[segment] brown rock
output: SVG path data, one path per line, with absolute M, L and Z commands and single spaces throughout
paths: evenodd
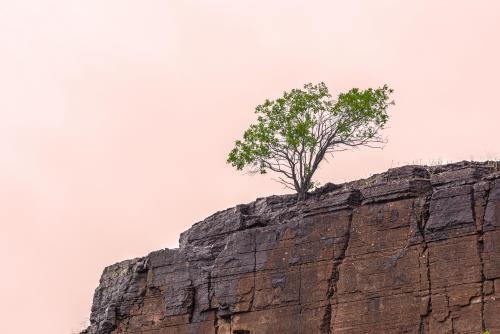
M 94 297 L 91 315 L 91 325 L 83 334 L 134 333 L 163 334 L 246 334 L 317 333 L 321 334 L 348 333 L 481 333 L 485 324 L 492 334 L 500 331 L 500 182 L 490 164 L 463 162 L 439 167 L 407 166 L 390 170 L 367 179 L 339 185 L 330 184 L 312 193 L 307 200 L 298 203 L 294 195 L 268 197 L 219 212 L 196 224 L 181 235 L 179 249 L 155 251 L 142 258 L 121 262 L 105 269 Z

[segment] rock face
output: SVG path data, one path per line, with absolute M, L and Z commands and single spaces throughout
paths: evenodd
M 90 327 L 81 333 L 215 334 L 366 333 L 480 333 L 487 328 L 493 334 L 500 332 L 500 164 L 463 162 L 439 167 L 409 166 L 393 169 L 367 179 L 339 185 L 329 184 L 317 190 L 305 201 L 297 202 L 295 196 L 272 196 L 219 212 L 194 225 L 180 236 L 180 248 L 156 251 L 144 257 L 115 264 L 105 269 L 94 297 Z

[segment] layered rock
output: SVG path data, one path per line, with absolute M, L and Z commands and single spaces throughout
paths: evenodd
M 95 293 L 91 316 L 91 325 L 83 334 L 132 333 L 171 334 L 198 333 L 208 334 L 353 333 L 480 333 L 487 327 L 492 334 L 500 333 L 500 175 L 497 163 L 463 162 L 439 167 L 409 166 L 393 169 L 367 179 L 339 185 L 329 184 L 311 194 L 307 200 L 298 203 L 294 195 L 268 197 L 219 212 L 196 224 L 181 235 L 179 248 L 156 251 L 144 257 L 115 264 L 105 269 Z

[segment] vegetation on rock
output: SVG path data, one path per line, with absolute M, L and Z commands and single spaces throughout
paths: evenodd
M 239 170 L 246 168 L 252 173 L 261 173 L 274 172 L 279 175 L 276 180 L 286 187 L 294 190 L 299 194 L 299 198 L 304 198 L 308 191 L 316 185 L 313 176 L 322 161 L 328 156 L 332 156 L 337 152 L 360 147 L 380 147 L 386 141 L 380 135 L 380 130 L 384 128 L 388 120 L 388 107 L 395 103 L 389 98 L 393 90 L 386 85 L 379 88 L 362 90 L 354 88 L 345 93 L 340 93 L 335 101 L 324 83 L 315 84 L 308 83 L 301 89 L 293 89 L 289 92 L 284 92 L 283 96 L 275 100 L 268 100 L 256 107 L 257 123 L 253 124 L 245 131 L 241 140 L 237 140 L 226 161 Z

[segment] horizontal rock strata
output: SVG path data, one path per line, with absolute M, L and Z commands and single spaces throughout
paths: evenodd
M 339 185 L 328 184 L 312 193 L 307 200 L 298 203 L 294 195 L 268 197 L 219 212 L 196 224 L 180 236 L 180 248 L 156 251 L 144 257 L 115 264 L 105 269 L 94 297 L 89 327 L 82 334 L 132 333 L 165 334 L 264 334 L 319 333 L 323 334 L 380 333 L 480 333 L 487 328 L 492 334 L 500 333 L 500 176 L 498 163 L 463 162 L 439 167 L 409 166 L 393 169 L 366 179 Z

